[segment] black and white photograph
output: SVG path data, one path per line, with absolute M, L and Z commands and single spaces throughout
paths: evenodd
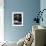
M 23 26 L 23 12 L 13 12 L 12 15 L 12 25 L 15 26 Z

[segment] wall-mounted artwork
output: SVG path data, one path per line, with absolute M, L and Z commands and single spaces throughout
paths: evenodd
M 12 15 L 12 26 L 23 26 L 23 12 L 13 12 Z

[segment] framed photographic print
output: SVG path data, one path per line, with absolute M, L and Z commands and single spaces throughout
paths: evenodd
M 12 26 L 23 26 L 23 12 L 13 12 L 12 15 Z

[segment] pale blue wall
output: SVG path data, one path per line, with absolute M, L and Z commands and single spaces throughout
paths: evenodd
M 36 16 L 35 12 L 39 11 L 40 7 L 40 0 L 4 0 L 5 3 L 4 4 L 5 8 L 4 6 L 4 29 L 5 27 L 4 31 L 6 32 L 4 34 L 5 38 L 4 36 L 5 40 L 12 41 L 17 41 L 21 38 L 25 36 L 30 30 L 31 32 L 32 24 L 32 20 L 35 16 L 36 18 Z M 12 24 L 12 12 L 16 11 L 14 12 L 20 11 L 21 13 L 21 10 L 24 14 L 24 26 L 22 27 L 13 27 Z
M 43 21 L 44 22 L 40 21 L 40 25 L 45 26 L 46 28 L 46 10 L 43 12 L 42 18 L 43 16 Z M 40 10 L 43 11 L 41 10 L 46 9 L 46 4 L 46 0 L 41 0 L 40 3 Z

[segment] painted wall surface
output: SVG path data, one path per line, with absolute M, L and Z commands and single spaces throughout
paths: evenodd
M 31 32 L 32 26 L 32 19 L 33 21 L 34 17 L 36 17 L 35 11 L 36 12 L 38 12 L 40 8 L 40 0 L 4 0 L 5 4 L 4 2 L 4 34 L 5 38 L 4 36 L 5 40 L 10 41 L 17 41 L 21 38 L 23 38 L 30 30 Z M 24 18 L 23 16 L 24 22 L 24 26 L 22 27 L 23 26 L 20 27 L 12 26 L 12 12 L 23 12 L 24 16 L 23 14 Z
M 40 25 L 45 26 L 46 28 L 46 10 L 43 12 L 42 18 L 43 16 L 43 21 L 44 22 L 40 21 Z M 40 0 L 40 7 L 41 11 L 44 9 L 46 9 L 46 4 L 46 0 Z

